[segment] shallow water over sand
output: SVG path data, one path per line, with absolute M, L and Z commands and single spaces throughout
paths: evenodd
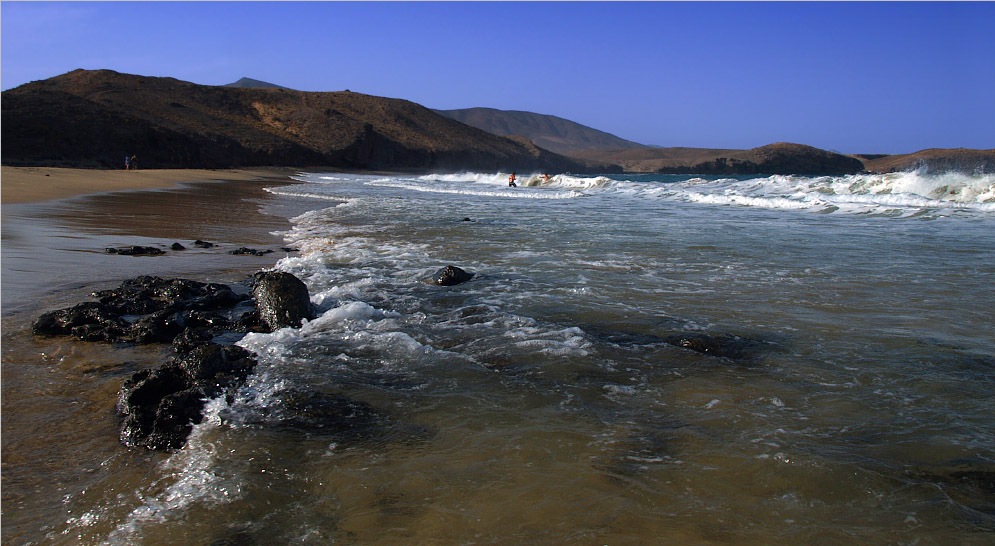
M 261 364 L 234 401 L 215 400 L 185 449 L 166 456 L 116 446 L 111 400 L 129 367 L 89 365 L 81 347 L 41 368 L 55 375 L 53 401 L 84 389 L 94 400 L 77 410 L 38 401 L 38 426 L 50 426 L 68 442 L 86 417 L 97 423 L 81 458 L 52 461 L 65 480 L 55 488 L 34 476 L 23 479 L 41 490 L 20 500 L 40 513 L 15 518 L 16 531 L 8 531 L 7 421 L 5 427 L 4 535 L 17 542 L 149 544 L 654 543 L 991 543 L 995 529 L 995 435 L 991 413 L 995 355 L 991 286 L 995 278 L 995 218 L 982 207 L 922 212 L 779 206 L 751 184 L 753 204 L 716 205 L 715 198 L 687 201 L 706 181 L 680 187 L 649 180 L 622 186 L 606 180 L 578 179 L 537 187 L 505 188 L 500 176 L 422 177 L 304 176 L 307 183 L 279 189 L 277 202 L 309 212 L 296 217 L 285 239 L 302 251 L 277 263 L 306 281 L 321 315 L 300 329 L 248 335 L 240 344 L 257 352 Z M 369 403 L 380 417 L 360 435 L 324 433 L 287 425 L 281 416 L 289 397 L 307 390 Z M 457 287 L 436 287 L 422 281 L 447 263 L 475 272 L 473 280 Z M 702 354 L 673 343 L 696 335 L 723 342 L 722 355 Z M 738 189 L 730 181 L 714 196 Z

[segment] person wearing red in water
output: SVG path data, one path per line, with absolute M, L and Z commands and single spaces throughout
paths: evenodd
M 512 172 L 509 177 L 509 187 L 517 187 L 516 180 L 516 173 Z

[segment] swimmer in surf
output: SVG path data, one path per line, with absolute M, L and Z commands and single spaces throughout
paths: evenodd
M 513 171 L 509 177 L 509 187 L 517 187 L 517 184 L 515 183 L 516 179 L 516 175 Z

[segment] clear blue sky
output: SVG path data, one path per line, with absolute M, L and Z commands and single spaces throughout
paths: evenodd
M 107 69 L 148 76 L 168 76 L 201 84 L 224 85 L 245 76 L 307 91 L 343 90 L 407 99 L 432 108 L 449 109 L 482 106 L 555 115 L 641 143 L 668 146 L 749 148 L 777 141 L 798 142 L 849 153 L 902 153 L 930 147 L 995 148 L 995 3 L 859 2 L 855 3 L 457 2 L 430 3 L 226 2 L 3 2 L 2 9 L 2 60 L 0 86 L 3 90 L 77 69 Z

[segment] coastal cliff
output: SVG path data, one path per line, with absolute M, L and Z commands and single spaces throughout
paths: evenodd
M 223 168 L 257 166 L 321 166 L 351 169 L 455 170 L 459 169 L 496 170 L 605 171 L 610 166 L 563 157 L 523 141 L 497 136 L 445 117 L 413 102 L 349 92 L 304 92 L 278 88 L 204 86 L 169 78 L 134 76 L 106 70 L 79 70 L 12 89 L 2 93 L 3 164 L 113 168 L 123 168 L 125 154 L 136 154 L 139 168 Z

